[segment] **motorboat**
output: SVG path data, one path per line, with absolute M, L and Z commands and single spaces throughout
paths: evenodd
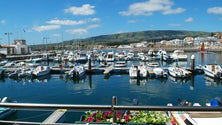
M 205 75 L 216 79 L 222 79 L 222 69 L 220 65 L 216 64 L 207 64 L 202 67 L 202 68 L 204 72 Z
M 104 60 L 104 61 L 109 62 L 114 62 L 115 58 L 114 56 L 114 52 L 112 51 L 110 52 L 108 52 Z
M 16 112 L 16 110 L 8 107 L 0 107 L 0 118 L 1 120 L 6 118 Z M 3 97 L 0 102 L 1 103 L 16 103 L 16 101 L 14 101 L 7 97 Z
M 159 56 L 157 57 L 164 61 L 168 62 L 172 62 L 173 61 L 173 57 L 164 50 L 159 50 L 156 55 Z
M 191 72 L 183 68 L 179 67 L 168 67 L 168 69 L 169 75 L 170 75 L 177 78 L 186 78 L 191 76 Z
M 154 68 L 159 66 L 159 63 L 157 62 L 149 62 L 147 65 Z
M 126 61 L 116 61 L 114 65 L 116 67 L 126 67 L 127 65 Z
M 156 57 L 156 54 L 154 50 L 155 49 L 150 49 L 148 52 L 148 56 L 154 57 L 155 55 Z
M 165 78 L 169 75 L 168 74 L 164 69 L 159 67 L 155 67 L 154 69 L 153 67 L 153 71 L 156 77 L 159 78 Z
M 51 70 L 49 66 L 37 66 L 34 70 L 33 68 L 32 74 L 37 77 L 39 77 L 49 74 Z
M 84 67 L 85 66 L 79 65 L 78 66 L 74 66 L 69 72 L 68 74 L 71 78 L 76 79 L 80 79 L 84 76 L 85 76 L 86 71 Z
M 132 65 L 129 70 L 129 74 L 130 78 L 147 78 L 148 74 L 146 67 L 143 65 Z
M 187 60 L 188 56 L 185 54 L 183 50 L 173 50 L 175 51 L 171 54 L 171 58 L 172 57 L 174 61 L 182 61 Z

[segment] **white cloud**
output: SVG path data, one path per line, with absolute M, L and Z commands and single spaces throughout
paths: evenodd
M 212 14 L 222 14 L 222 7 L 211 7 L 213 8 L 208 8 L 207 13 Z
M 85 28 L 80 28 L 74 29 L 66 30 L 67 33 L 80 35 L 87 34 L 90 29 L 93 29 L 101 26 L 97 24 L 92 24 L 94 25 L 90 25 Z
M 100 18 L 89 18 L 88 21 L 91 22 L 99 22 L 100 20 Z
M 192 22 L 193 22 L 193 18 L 192 17 L 188 17 L 190 18 L 185 19 L 185 22 L 189 22 L 187 23 Z
M 75 6 L 65 9 L 64 10 L 65 13 L 70 13 L 74 15 L 90 15 L 95 14 L 95 10 L 94 9 L 95 7 L 89 4 L 86 4 L 82 5 L 82 7 L 75 7 Z
M 76 25 L 83 24 L 86 22 L 81 20 L 80 21 L 66 20 L 62 20 L 54 19 L 56 20 L 52 20 L 45 22 L 49 24 L 62 25 Z
M 7 22 L 4 20 L 0 20 L 0 24 L 5 24 Z
M 59 25 L 44 25 L 40 26 L 34 26 L 32 29 L 35 31 L 41 32 L 44 31 L 53 30 L 60 29 L 61 26 Z
M 169 9 L 162 12 L 162 14 L 166 15 L 169 14 L 176 14 L 184 12 L 186 10 L 183 8 L 179 8 L 175 9 Z
M 130 5 L 127 11 L 123 11 L 119 12 L 119 14 L 124 16 L 135 15 L 135 16 L 140 15 L 149 16 L 153 14 L 154 12 L 158 11 L 162 13 L 163 14 L 176 14 L 184 12 L 185 10 L 184 8 L 180 8 L 172 9 L 173 3 L 171 0 L 147 0 L 149 1 L 135 3 Z

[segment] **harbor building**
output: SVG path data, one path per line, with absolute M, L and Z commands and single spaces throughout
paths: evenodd
M 15 41 L 14 39 L 14 44 L 10 45 L 1 45 L 0 50 L 0 54 L 3 55 L 20 55 L 29 54 L 31 50 L 30 49 L 28 45 L 26 44 L 26 40 L 22 39 L 16 39 Z

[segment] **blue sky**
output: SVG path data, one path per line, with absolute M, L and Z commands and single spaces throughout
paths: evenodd
M 32 45 L 46 43 L 55 43 L 60 42 L 63 40 L 67 40 L 79 38 L 84 38 L 94 36 L 127 32 L 132 32 L 148 30 L 187 30 L 198 31 L 221 32 L 222 24 L 222 0 L 146 0 L 0 0 L 0 43 L 3 44 L 8 44 L 8 36 L 4 33 L 13 33 L 10 35 L 10 42 L 15 39 L 27 39 L 27 44 Z

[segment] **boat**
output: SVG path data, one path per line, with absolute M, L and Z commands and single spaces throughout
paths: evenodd
M 154 57 L 155 55 L 156 57 L 156 54 L 154 50 L 155 49 L 150 49 L 148 52 L 148 56 Z
M 215 79 L 222 79 L 222 69 L 220 65 L 216 64 L 207 64 L 202 67 L 202 68 L 204 72 L 205 75 Z
M 32 74 L 37 77 L 39 77 L 49 74 L 51 70 L 49 66 L 37 66 L 34 70 L 33 68 Z
M 114 52 L 112 51 L 110 52 L 108 52 L 104 60 L 104 61 L 109 62 L 114 62 L 115 58 L 114 56 Z
M 172 118 L 171 122 L 173 121 L 178 124 L 181 125 L 204 125 L 215 124 L 222 123 L 222 113 L 219 111 L 210 112 L 196 111 L 173 111 L 169 112 L 170 115 L 173 119 Z M 217 97 L 210 101 L 210 103 L 207 103 L 206 106 L 221 106 L 222 102 L 221 98 Z M 202 106 L 198 103 L 192 103 L 186 100 L 180 100 L 179 106 L 194 106 L 192 107 L 198 106 Z M 170 102 L 167 106 L 173 106 Z
M 0 118 L 1 120 L 6 118 L 16 112 L 16 111 L 17 110 L 6 107 L 0 107 Z M 16 101 L 14 101 L 7 97 L 5 97 L 1 99 L 0 103 L 16 103 Z
M 148 74 L 148 73 L 145 66 L 143 65 L 132 65 L 129 70 L 129 74 L 130 78 L 147 78 Z
M 157 62 L 149 62 L 147 65 L 154 68 L 159 66 L 159 63 Z
M 75 79 L 80 79 L 84 77 L 82 76 L 85 76 L 86 71 L 84 67 L 81 65 L 77 65 L 79 66 L 75 66 L 69 71 L 68 75 L 72 78 Z
M 115 61 L 117 62 L 113 65 L 116 67 L 126 67 L 127 65 L 126 61 Z
M 165 78 L 169 75 L 168 74 L 163 68 L 156 67 L 152 69 L 154 70 L 153 71 L 156 77 L 159 78 Z
M 170 75 L 177 78 L 186 78 L 191 76 L 191 72 L 183 68 L 177 67 L 168 67 L 168 71 L 169 75 Z
M 171 54 L 171 58 L 172 57 L 174 61 L 183 61 L 187 60 L 188 57 L 187 56 L 184 52 L 184 50 L 173 50 L 175 51 Z
M 81 51 L 77 53 L 76 62 L 79 63 L 83 64 L 87 62 L 88 61 L 88 57 L 86 53 L 87 52 L 83 52 Z
M 172 62 L 173 61 L 173 57 L 164 50 L 159 50 L 156 55 L 157 55 L 157 57 L 164 61 L 168 62 Z

